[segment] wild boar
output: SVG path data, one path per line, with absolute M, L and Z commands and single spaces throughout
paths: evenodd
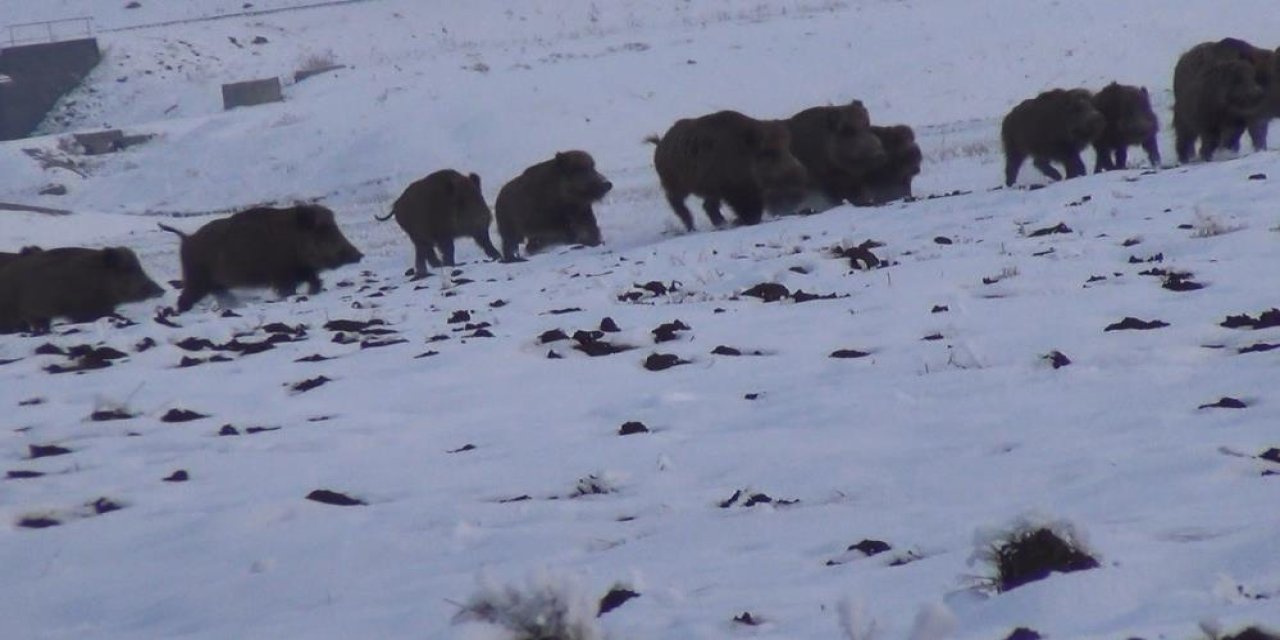
M 692 215 L 685 202 L 690 194 L 703 198 L 703 208 L 713 225 L 720 227 L 726 223 L 720 209 L 722 200 L 732 208 L 740 224 L 749 225 L 760 223 L 765 209 L 786 210 L 798 204 L 805 196 L 807 172 L 791 151 L 791 135 L 786 125 L 777 121 L 760 121 L 735 111 L 722 111 L 699 117 L 678 120 L 662 137 L 651 136 L 645 140 L 655 145 L 654 164 L 669 204 L 688 231 L 694 230 Z
M 1241 133 L 1252 125 L 1256 128 L 1266 106 L 1267 88 L 1263 86 L 1270 74 L 1262 72 L 1257 65 L 1246 53 L 1254 48 L 1241 40 L 1230 38 L 1221 41 L 1201 43 L 1184 53 L 1176 64 L 1173 77 L 1175 146 L 1180 163 L 1190 162 L 1198 138 L 1200 143 L 1199 156 L 1204 161 L 1210 161 L 1214 153 L 1224 142 L 1237 147 Z M 1265 146 L 1265 126 L 1261 126 L 1261 140 L 1254 140 Z
M 390 214 L 385 217 L 375 217 L 382 222 L 394 216 L 415 247 L 414 273 L 415 279 L 427 276 L 426 263 L 434 267 L 454 266 L 454 239 L 461 237 L 471 237 L 491 259 L 498 260 L 502 257 L 490 240 L 489 228 L 493 215 L 482 194 L 480 178 L 476 173 L 465 175 L 453 169 L 445 169 L 433 173 L 411 184 L 394 203 Z M 435 254 L 438 248 L 440 257 Z
M 163 289 L 146 275 L 133 251 L 122 246 L 99 249 L 66 247 L 28 253 L 12 261 L 0 271 L 0 332 L 10 332 L 28 329 L 46 331 L 54 318 L 64 317 L 74 322 L 88 322 L 113 313 L 117 305 L 145 300 L 162 295 Z
M 291 295 L 300 283 L 307 283 L 312 295 L 321 289 L 320 271 L 359 262 L 363 256 L 341 232 L 330 209 L 319 205 L 300 205 L 289 208 L 257 207 L 208 223 L 190 235 L 161 223 L 160 228 L 179 235 L 182 240 L 180 254 L 183 273 L 184 287 L 178 301 L 178 310 L 183 313 L 210 293 L 226 295 L 228 289 L 236 287 L 272 287 L 280 296 Z
M 1146 88 L 1123 85 L 1112 82 L 1093 96 L 1093 104 L 1105 119 L 1105 125 L 1102 132 L 1093 142 L 1096 155 L 1095 172 L 1127 168 L 1127 152 L 1130 145 L 1141 145 L 1153 167 L 1160 167 L 1160 156 L 1157 140 L 1159 123 L 1150 103 L 1149 93 Z
M 518 249 L 524 241 L 526 253 L 533 254 L 550 245 L 576 243 L 594 247 L 602 242 L 601 233 L 592 207 L 612 189 L 613 184 L 596 170 L 595 161 L 589 153 L 579 150 L 557 152 L 552 159 L 533 165 L 507 183 L 500 191 L 495 204 L 497 224 L 502 243 L 502 260 L 509 262 L 520 261 Z
M 1006 157 L 1005 184 L 1011 187 L 1015 182 L 1021 166 L 1028 156 L 1032 157 L 1034 166 L 1052 180 L 1062 180 L 1064 175 L 1050 164 L 1055 161 L 1063 164 L 1068 179 L 1086 175 L 1086 168 L 1079 154 L 1100 135 L 1105 125 L 1105 119 L 1093 105 L 1091 92 L 1083 89 L 1053 89 L 1042 93 L 1015 106 L 1002 122 L 1002 146 Z
M 810 187 L 835 204 L 847 201 L 852 204 L 871 204 L 872 199 L 867 187 L 867 175 L 884 166 L 888 159 L 885 149 L 879 137 L 872 133 L 868 113 L 861 101 L 855 100 L 846 105 L 815 107 L 803 110 L 784 121 L 790 134 L 790 151 L 806 170 Z
M 867 175 L 866 180 L 868 194 L 873 204 L 881 204 L 904 198 L 912 197 L 912 184 L 914 177 L 920 173 L 922 161 L 922 152 L 915 140 L 914 130 L 906 125 L 894 125 L 892 126 L 872 126 L 871 131 L 880 141 L 886 153 L 887 161 Z

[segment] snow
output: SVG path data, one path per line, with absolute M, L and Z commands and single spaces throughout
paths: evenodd
M 0 144 L 0 200 L 73 210 L 69 217 L 0 211 L 0 251 L 28 245 L 130 245 L 157 282 L 180 278 L 176 242 L 156 221 L 188 229 L 250 204 L 322 198 L 366 259 L 325 276 L 326 292 L 304 298 L 245 291 L 231 318 L 210 301 L 164 327 L 151 318 L 177 296 L 121 308 L 137 326 L 61 325 L 53 337 L 0 336 L 0 402 L 7 409 L 0 469 L 43 471 L 43 477 L 0 481 L 0 638 L 509 637 L 496 627 L 452 621 L 472 595 L 515 588 L 563 590 L 576 608 L 619 584 L 643 594 L 595 621 L 608 638 L 998 638 L 1023 625 L 1051 637 L 1199 637 L 1199 623 L 1280 625 L 1280 553 L 1276 466 L 1255 456 L 1279 444 L 1272 374 L 1278 352 L 1238 353 L 1254 343 L 1280 342 L 1275 330 L 1224 329 L 1223 318 L 1275 307 L 1280 162 L 1274 152 L 1246 152 L 1208 164 L 1122 171 L 1027 190 L 1044 179 L 1024 166 L 1020 189 L 996 189 L 1003 175 L 997 124 L 1016 102 L 1050 86 L 1146 84 L 1167 125 L 1173 60 L 1191 44 L 1230 35 L 1273 46 L 1280 19 L 1268 0 L 1107 2 L 890 0 L 644 1 L 381 0 L 214 19 L 243 10 L 243 1 L 144 2 L 137 10 L 95 0 L 5 0 L 3 23 L 92 15 L 107 58 L 40 137 Z M 683 233 L 662 198 L 643 139 L 679 118 L 729 107 L 767 118 L 859 97 L 877 122 L 912 124 L 927 158 L 916 193 L 964 195 L 770 220 L 757 227 Z M 489 201 L 521 169 L 570 147 L 589 150 L 616 188 L 598 208 L 605 246 L 557 249 L 516 265 L 490 264 L 470 241 L 458 241 L 459 271 L 408 283 L 412 249 L 395 224 L 374 221 L 409 182 L 441 167 L 480 172 Z M 991 567 L 975 561 L 992 534 L 1024 522 L 1052 522 L 1084 538 L 1103 565 L 996 594 L 980 588 Z M 111 125 L 158 138 L 120 153 L 83 160 L 86 176 L 37 166 L 23 149 L 56 151 L 66 133 Z M 182 369 L 181 339 L 260 341 L 267 323 L 306 324 L 307 339 Z M 42 368 L 67 358 L 33 353 L 43 343 L 108 345 L 130 354 L 105 370 L 49 375 Z M 287 78 L 284 103 L 221 112 L 219 83 L 277 75 Z M 608 316 L 623 329 L 604 338 L 636 349 L 590 358 L 563 342 L 538 344 L 544 330 L 594 330 Z M 407 343 L 367 349 L 333 342 L 330 319 L 381 320 Z M 765 303 L 738 294 L 761 281 L 837 299 Z M 871 239 L 887 267 L 862 272 L 829 251 Z M 1190 271 L 1205 289 L 1175 293 L 1141 270 Z M 368 504 L 341 508 L 303 499 L 316 488 L 340 491 Z M 297 83 L 291 74 L 313 56 L 347 66 Z M 798 503 L 719 507 L 739 490 Z M 654 373 L 641 366 L 650 353 L 673 353 L 691 363 Z M 867 559 L 845 549 L 865 538 L 887 541 L 893 550 Z M 1150 331 L 1103 331 L 1128 316 L 1169 323 Z M 651 280 L 679 286 L 672 294 L 619 300 Z M 692 328 L 658 345 L 649 330 L 678 319 Z M 27 460 L 29 444 L 69 447 L 70 455 Z M 174 407 L 210 415 L 184 424 L 159 421 Z M 43 530 L 17 527 L 21 518 L 45 515 L 63 523 Z M 113 407 L 137 417 L 98 423 L 89 414 Z M 1227 396 L 1245 401 L 1245 409 L 1197 408 Z M 125 508 L 98 516 L 89 505 L 103 496 Z M 571 497 L 588 476 L 606 493 Z M 289 387 L 320 375 L 331 381 L 304 393 Z M 68 196 L 37 196 L 51 181 L 68 185 Z M 1073 363 L 1056 371 L 1043 356 L 1057 350 Z M 712 356 L 719 344 L 764 356 Z M 864 359 L 830 359 L 838 348 L 870 352 Z M 309 4 L 254 1 L 256 11 Z M 616 435 L 632 419 L 651 433 Z M 1070 233 L 1031 236 L 1062 222 Z M 494 337 L 468 337 L 484 321 Z M 183 468 L 190 482 L 160 481 Z M 732 623 L 745 611 L 762 625 Z

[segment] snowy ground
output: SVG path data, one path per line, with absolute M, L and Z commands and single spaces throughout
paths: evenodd
M 246 10 L 242 1 L 143 2 L 138 10 L 96 0 L 6 0 L 0 24 L 92 14 L 107 58 L 40 138 L 0 144 L 0 201 L 69 209 L 69 217 L 0 211 L 0 247 L 128 244 L 158 281 L 180 278 L 174 239 L 156 221 L 194 230 L 213 212 L 319 196 L 367 259 L 326 276 L 327 291 L 307 299 L 248 292 L 230 318 L 209 304 L 161 326 L 150 302 L 121 309 L 137 326 L 79 325 L 45 337 L 0 336 L 0 425 L 7 435 L 0 458 L 0 638 L 494 638 L 493 629 L 450 621 L 482 583 L 562 582 L 593 600 L 617 584 L 643 594 L 598 620 L 611 638 L 841 638 L 840 613 L 856 605 L 884 639 L 908 638 L 918 610 L 951 622 L 951 638 L 991 639 L 1024 625 L 1054 638 L 1200 638 L 1199 622 L 1280 625 L 1279 465 L 1257 457 L 1279 443 L 1273 375 L 1279 351 L 1246 348 L 1280 342 L 1280 329 L 1224 329 L 1223 319 L 1277 307 L 1280 159 L 1273 151 L 1155 172 L 1135 169 L 1037 189 L 1002 190 L 997 123 L 1014 103 L 1050 86 L 1101 86 L 1112 80 L 1148 86 L 1166 123 L 1172 62 L 1193 43 L 1233 35 L 1274 47 L 1280 19 L 1270 0 L 1109 2 L 889 0 L 423 2 L 387 0 L 213 19 Z M 768 118 L 858 97 L 878 122 L 913 124 L 927 157 L 916 193 L 966 195 L 769 221 L 759 227 L 683 234 L 661 198 L 643 139 L 679 118 L 729 107 Z M 411 249 L 395 224 L 373 222 L 409 182 L 443 166 L 481 173 L 489 197 L 522 168 L 564 148 L 586 148 L 617 187 L 599 210 L 605 247 L 557 250 L 514 266 L 489 263 L 465 240 L 458 271 L 408 283 Z M 980 588 L 991 567 L 971 559 L 990 533 L 1029 518 L 1069 523 L 1084 534 L 1103 565 L 997 594 Z M 76 159 L 78 172 L 40 168 L 23 149 L 59 154 L 64 134 L 109 125 L 158 138 L 115 155 Z M 291 73 L 315 58 L 348 66 L 286 87 L 285 103 L 220 112 L 219 83 Z M 104 370 L 49 374 L 68 357 L 34 353 L 41 344 L 109 346 L 129 354 Z M 635 349 L 592 358 L 542 333 L 596 329 L 607 316 L 622 329 L 604 338 Z M 271 322 L 307 328 L 299 338 L 254 355 L 197 348 L 186 340 L 261 342 Z M 835 298 L 765 303 L 741 293 L 764 282 Z M 869 240 L 887 267 L 859 271 L 830 251 Z M 336 490 L 368 504 L 341 508 L 303 499 L 314 489 Z M 1151 269 L 1191 273 L 1203 289 L 1175 293 Z M 386 335 L 326 330 L 331 320 L 379 320 Z M 738 490 L 799 502 L 721 507 Z M 654 373 L 641 366 L 652 353 L 674 354 L 689 363 Z M 868 558 L 845 549 L 865 538 L 888 542 L 891 552 Z M 1126 317 L 1169 324 L 1153 330 L 1103 331 Z M 650 330 L 677 319 L 690 328 L 657 345 Z M 59 445 L 71 453 L 31 459 L 30 445 Z M 207 416 L 178 424 L 160 420 L 174 408 Z M 626 421 L 642 421 L 652 432 L 619 437 Z M 1043 357 L 1057 350 L 1073 362 L 1057 370 Z M 658 296 L 636 287 L 654 281 L 676 289 Z M 67 196 L 38 196 L 50 182 L 68 186 Z M 43 517 L 61 525 L 34 530 L 17 523 Z M 1197 408 L 1230 396 L 1246 408 Z M 256 1 L 250 11 L 312 4 Z M 90 415 L 115 409 L 132 417 L 99 422 Z M 853 360 L 828 357 L 841 348 L 869 353 Z M 761 355 L 712 355 L 721 344 Z M 306 392 L 292 386 L 322 376 L 329 381 Z M 99 497 L 124 508 L 97 515 Z M 1043 180 L 1027 165 L 1023 186 Z M 1062 222 L 1069 232 L 1035 235 Z M 761 625 L 732 622 L 745 611 Z M 190 481 L 162 482 L 179 469 Z

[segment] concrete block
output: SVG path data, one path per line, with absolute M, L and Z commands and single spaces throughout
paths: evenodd
M 242 106 L 251 106 L 283 101 L 282 88 L 278 77 L 233 83 L 221 85 L 225 111 Z

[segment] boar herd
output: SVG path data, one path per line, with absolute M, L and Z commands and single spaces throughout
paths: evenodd
M 1053 181 L 1065 177 L 1052 164 L 1061 163 L 1069 179 L 1087 173 L 1080 153 L 1091 144 L 1096 152 L 1095 172 L 1126 168 L 1128 146 L 1141 145 L 1153 167 L 1161 164 L 1156 138 L 1159 126 L 1146 89 L 1112 83 L 1096 93 L 1081 88 L 1048 90 L 1015 106 L 1002 122 L 1001 138 L 1006 161 L 1006 185 L 1012 186 L 1025 159 L 1031 156 L 1034 166 Z M 1241 139 L 1247 131 L 1255 150 L 1265 150 L 1270 119 L 1280 118 L 1280 50 L 1261 49 L 1235 37 L 1202 43 L 1185 52 L 1175 64 L 1173 83 L 1173 125 L 1178 162 L 1188 163 L 1195 154 L 1198 140 L 1200 160 L 1209 161 L 1220 147 L 1238 152 Z
M 875 126 L 861 100 L 847 104 L 806 109 L 784 120 L 759 120 L 731 110 L 676 121 L 663 135 L 645 139 L 654 146 L 653 163 L 668 204 L 687 231 L 696 227 L 686 199 L 698 195 L 709 222 L 717 228 L 727 224 L 721 206 L 728 205 L 740 225 L 758 224 L 766 212 L 782 214 L 843 204 L 874 205 L 912 197 L 911 183 L 921 168 L 922 154 L 912 129 L 907 125 Z M 556 244 L 599 245 L 603 239 L 592 207 L 613 189 L 588 152 L 570 149 L 534 165 L 503 186 L 491 211 L 482 193 L 480 176 L 447 168 L 409 184 L 382 222 L 393 217 L 414 246 L 413 277 L 427 277 L 427 267 L 454 266 L 454 240 L 470 237 L 490 259 L 512 262 Z M 284 297 L 306 283 L 311 294 L 321 290 L 320 272 L 361 261 L 362 253 L 341 233 L 331 209 L 310 203 L 287 208 L 256 207 L 206 224 L 191 233 L 161 223 L 160 227 L 179 236 L 183 284 L 176 311 L 185 312 L 210 294 L 224 299 L 234 287 L 269 287 Z M 1126 168 L 1128 147 L 1141 146 L 1153 167 L 1161 164 L 1156 138 L 1160 127 L 1146 89 L 1112 83 L 1096 92 L 1081 88 L 1049 90 L 1019 103 L 1003 119 L 1000 136 L 1005 157 L 1005 184 L 1012 187 L 1026 158 L 1052 181 L 1086 175 L 1081 153 L 1091 145 L 1096 153 L 1094 172 Z M 1280 50 L 1261 49 L 1235 37 L 1193 46 L 1178 59 L 1173 76 L 1175 145 L 1179 162 L 1190 162 L 1199 140 L 1199 158 L 1208 162 L 1220 147 L 1236 151 L 1246 132 L 1255 150 L 1265 149 L 1269 121 L 1280 116 Z M 55 317 L 86 322 L 112 314 L 117 305 L 161 296 L 164 290 L 146 275 L 132 250 L 120 246 L 101 249 L 24 247 L 19 253 L 0 253 L 0 333 L 46 330 Z M 496 219 L 501 251 L 490 241 L 489 228 Z
M 654 165 L 669 204 L 688 231 L 696 228 L 686 202 L 689 195 L 697 195 L 710 222 L 718 228 L 725 224 L 720 204 L 728 204 L 741 224 L 759 223 L 765 211 L 785 213 L 798 211 L 807 199 L 816 198 L 824 209 L 845 202 L 857 205 L 878 204 L 910 196 L 910 182 L 919 171 L 922 156 L 911 129 L 904 125 L 873 127 L 863 102 L 855 100 L 846 105 L 808 108 L 782 121 L 760 121 L 731 110 L 677 121 L 662 137 L 652 136 L 646 140 L 655 145 Z

